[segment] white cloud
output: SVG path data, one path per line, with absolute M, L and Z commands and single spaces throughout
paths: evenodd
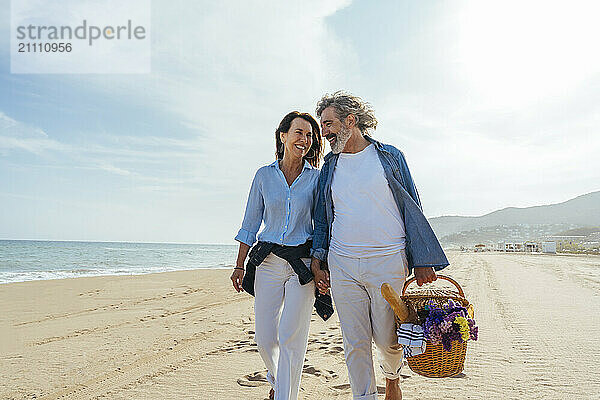
M 94 143 L 67 143 L 52 139 L 43 129 L 15 120 L 0 111 L 0 152 L 4 157 L 20 152 L 30 153 L 40 157 L 39 168 L 55 168 L 99 170 L 122 176 L 129 176 L 145 181 L 164 182 L 171 183 L 186 180 L 170 178 L 172 163 L 192 163 L 203 151 L 203 143 L 196 138 L 185 140 L 151 136 L 143 138 L 131 136 L 101 135 L 87 135 L 95 139 Z M 164 173 L 166 177 L 157 176 L 153 169 L 166 167 Z M 187 181 L 194 181 L 192 177 Z
M 562 95 L 597 73 L 600 66 L 600 53 L 590 50 L 596 46 L 596 39 L 600 33 L 596 18 L 600 9 L 598 2 L 587 0 L 575 0 L 568 2 L 533 0 L 523 1 L 509 0 L 501 2 L 489 0 L 466 3 L 459 19 L 458 39 L 459 61 L 466 80 L 472 89 L 486 97 L 487 103 L 501 106 L 507 109 L 534 103 L 549 96 Z
M 455 214 L 478 215 L 507 206 L 525 206 L 563 201 L 581 194 L 600 189 L 600 135 L 600 57 L 590 51 L 599 26 L 593 23 L 594 10 L 599 6 L 580 0 L 568 5 L 558 2 L 497 2 L 485 1 L 465 4 L 464 9 L 446 10 L 439 19 L 421 23 L 415 32 L 408 32 L 410 44 L 386 56 L 386 65 L 402 66 L 405 87 L 380 90 L 385 94 L 373 99 L 380 123 L 377 136 L 404 149 L 422 196 L 427 215 Z
M 54 140 L 50 139 L 46 133 L 41 129 L 18 121 L 8 116 L 0 111 L 0 152 L 5 155 L 10 151 L 16 150 L 20 150 L 40 155 L 47 151 L 64 150 L 68 147 Z
M 118 175 L 127 176 L 131 176 L 133 172 L 120 168 L 119 168 L 109 164 L 103 164 L 99 166 L 99 168 L 108 172 L 114 173 Z
M 488 110 L 485 114 L 473 109 L 460 110 L 451 103 L 440 107 L 441 113 L 435 112 L 435 107 L 409 106 L 405 100 L 396 99 L 396 107 L 382 109 L 382 128 L 378 135 L 402 148 L 406 154 L 420 192 L 428 216 L 448 214 L 478 215 L 508 206 L 527 206 L 563 201 L 587 192 L 600 189 L 597 184 L 600 180 L 600 140 L 598 134 L 600 127 L 600 107 L 588 108 L 583 114 L 576 102 L 560 111 L 562 119 L 551 113 L 558 108 L 554 105 L 541 105 L 536 108 L 531 107 L 518 113 Z
M 158 112 L 170 118 L 174 124 L 172 132 L 166 132 L 159 138 L 163 142 L 179 135 L 178 128 L 193 129 L 198 134 L 184 143 L 193 145 L 180 155 L 194 164 L 196 172 L 207 168 L 224 175 L 222 179 L 245 185 L 254 168 L 273 157 L 273 132 L 281 117 L 293 108 L 313 112 L 316 101 L 326 88 L 337 87 L 344 81 L 344 71 L 351 71 L 355 54 L 327 28 L 325 18 L 350 3 L 344 0 L 324 3 L 311 1 L 299 4 L 274 1 L 252 2 L 197 2 L 185 1 L 153 2 L 152 21 L 153 58 L 152 73 L 145 75 L 74 75 L 66 77 L 66 84 L 75 87 L 86 87 Z M 92 145 L 90 151 L 105 152 L 105 147 Z M 236 160 L 222 171 L 225 159 Z M 141 139 L 147 146 L 154 138 Z M 181 148 L 173 141 L 168 148 Z M 195 147 L 198 152 L 193 160 L 192 151 Z

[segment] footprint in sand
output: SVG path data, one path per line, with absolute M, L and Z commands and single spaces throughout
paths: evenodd
M 350 385 L 348 384 L 342 384 L 338 385 L 332 386 L 333 389 L 340 390 L 350 390 Z
M 344 391 L 350 391 L 350 385 L 348 384 L 342 384 L 331 387 L 334 389 Z M 383 386 L 377 386 L 377 393 L 380 394 L 385 394 L 385 387 Z
M 254 387 L 261 386 L 269 384 L 266 377 L 267 372 L 266 370 L 262 371 L 258 371 L 244 376 L 238 379 L 237 382 L 240 386 Z M 306 374 L 318 377 L 328 382 L 338 377 L 337 372 L 330 370 L 320 370 L 309 364 L 306 364 L 303 368 L 303 374 Z
M 216 350 L 210 353 L 229 353 L 241 351 L 246 352 L 258 352 L 256 343 L 250 340 L 228 340 L 225 345 Z
M 259 371 L 244 376 L 244 377 L 238 379 L 237 382 L 240 386 L 253 387 L 263 386 L 269 384 L 267 380 L 266 375 L 267 371 Z
M 337 373 L 334 372 L 336 371 L 328 370 L 320 370 L 309 364 L 306 364 L 303 368 L 303 373 L 306 374 L 315 376 L 323 379 L 327 382 L 328 382 L 338 377 Z
M 330 354 L 338 354 L 343 352 L 343 348 L 339 346 L 333 346 L 335 347 L 331 347 L 327 353 Z

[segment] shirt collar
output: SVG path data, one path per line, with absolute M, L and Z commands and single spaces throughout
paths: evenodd
M 373 143 L 374 144 L 376 148 L 381 149 L 382 147 L 382 143 L 374 139 L 368 135 L 363 135 L 364 138 L 371 143 Z
M 304 163 L 303 170 L 308 169 L 315 169 L 308 161 L 304 160 Z M 274 162 L 269 165 L 269 166 L 274 167 L 279 169 L 279 166 L 278 161 L 280 160 L 275 160 Z

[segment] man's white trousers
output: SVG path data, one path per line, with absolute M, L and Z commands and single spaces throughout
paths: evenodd
M 381 294 L 381 285 L 387 281 L 400 295 L 408 271 L 405 250 L 394 254 L 376 257 L 354 258 L 341 256 L 330 251 L 328 258 L 332 295 L 339 318 L 343 337 L 345 356 L 354 400 L 377 400 L 377 391 L 372 354 L 372 341 L 375 342 L 379 355 L 380 366 L 385 377 L 391 379 L 398 379 L 402 363 L 402 348 L 398 344 L 393 311 Z
M 256 269 L 255 282 L 255 340 L 260 354 L 268 370 L 267 378 L 274 389 L 276 400 L 296 400 L 297 398 L 307 345 L 309 325 L 315 299 L 314 288 L 314 281 L 301 285 L 296 274 L 287 261 L 271 253 Z M 303 259 L 309 269 L 310 259 Z

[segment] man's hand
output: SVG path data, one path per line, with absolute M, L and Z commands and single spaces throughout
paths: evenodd
M 437 280 L 437 276 L 433 267 L 414 267 L 414 274 L 417 281 L 417 286 L 421 286 L 425 283 L 430 283 Z

